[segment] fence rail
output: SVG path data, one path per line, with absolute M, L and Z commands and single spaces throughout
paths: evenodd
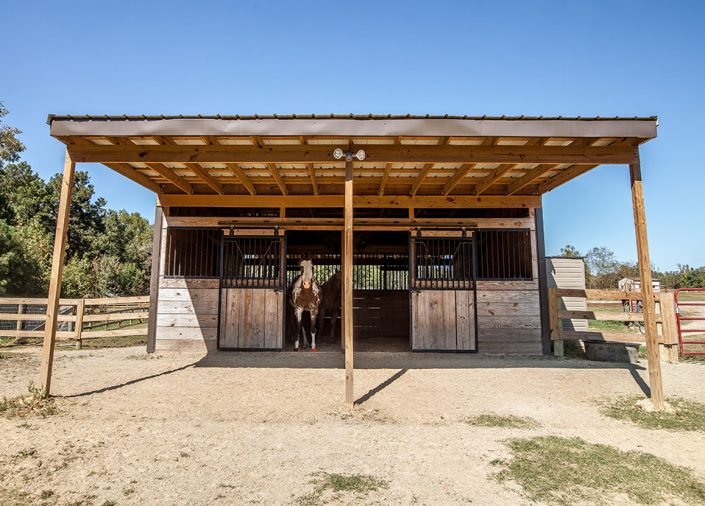
M 550 333 L 556 355 L 562 355 L 563 341 L 599 341 L 637 343 L 646 343 L 645 335 L 633 332 L 604 331 L 596 330 L 586 331 L 564 330 L 561 326 L 561 319 L 582 319 L 602 321 L 635 322 L 644 322 L 644 313 L 631 310 L 636 307 L 634 302 L 643 300 L 641 292 L 615 290 L 565 289 L 549 288 L 549 301 Z M 654 299 L 656 310 L 656 319 L 659 344 L 663 345 L 667 361 L 678 361 L 678 336 L 676 324 L 676 311 L 673 293 L 655 292 Z M 560 303 L 563 297 L 583 297 L 589 301 L 616 301 L 630 309 L 628 312 L 590 311 L 580 311 L 561 309 Z
M 73 340 L 79 348 L 83 340 L 110 337 L 122 337 L 146 335 L 146 328 L 137 328 L 133 326 L 108 330 L 101 328 L 115 323 L 119 326 L 126 322 L 144 323 L 148 318 L 149 296 L 134 296 L 132 297 L 120 297 L 73 299 L 61 299 L 59 303 L 60 310 L 57 319 L 60 325 L 55 337 L 60 340 Z M 47 298 L 0 298 L 0 324 L 0 337 L 15 338 L 18 343 L 27 338 L 44 336 Z

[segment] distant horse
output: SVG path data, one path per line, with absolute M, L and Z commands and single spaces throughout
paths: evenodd
M 336 333 L 336 329 L 340 329 L 337 321 L 341 312 L 341 271 L 336 271 L 322 286 L 322 300 L 319 308 L 320 320 L 320 329 L 321 335 L 324 335 L 325 317 L 330 316 L 330 326 L 329 337 L 332 342 Z
M 302 327 L 302 316 L 304 311 L 309 311 L 311 323 L 310 327 L 312 344 L 311 342 L 311 348 L 315 351 L 316 347 L 315 337 L 316 333 L 316 324 L 318 312 L 321 301 L 321 288 L 313 276 L 312 261 L 308 260 L 303 260 L 299 263 L 301 270 L 301 274 L 294 279 L 290 287 L 289 303 L 293 308 L 297 323 L 295 349 L 299 351 L 299 338 L 303 330 L 304 348 L 309 346 L 306 331 Z

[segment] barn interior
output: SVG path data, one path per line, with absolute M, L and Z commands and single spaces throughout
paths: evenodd
M 409 351 L 409 232 L 389 231 L 360 231 L 353 234 L 353 303 L 354 325 L 353 336 L 356 349 L 362 351 Z M 322 351 L 342 350 L 340 299 L 340 277 L 336 280 L 335 275 L 341 271 L 341 255 L 342 235 L 340 231 L 310 231 L 292 230 L 287 232 L 287 287 L 300 272 L 299 262 L 303 259 L 313 260 L 314 277 L 322 287 L 322 298 L 318 318 L 317 348 Z M 285 324 L 285 349 L 293 349 L 297 324 L 291 307 L 287 302 Z M 304 313 L 303 326 L 310 330 L 309 313 Z

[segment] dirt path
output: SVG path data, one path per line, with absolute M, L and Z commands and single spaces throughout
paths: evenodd
M 705 434 L 649 431 L 601 416 L 593 401 L 599 397 L 638 393 L 647 371 L 574 360 L 534 359 L 504 359 L 462 355 L 367 354 L 356 359 L 363 368 L 355 371 L 356 393 L 362 402 L 351 416 L 342 407 L 344 387 L 339 354 L 230 353 L 204 359 L 196 354 L 174 354 L 144 360 L 143 347 L 92 351 L 66 351 L 57 353 L 54 382 L 60 414 L 44 419 L 0 419 L 0 493 L 4 488 L 7 497 L 25 490 L 39 503 L 62 504 L 294 504 L 315 488 L 311 480 L 317 472 L 372 475 L 388 482 L 388 487 L 368 494 L 363 501 L 369 504 L 528 504 L 518 491 L 494 481 L 492 460 L 509 456 L 502 440 L 514 436 L 549 434 L 580 437 L 627 450 L 642 450 L 695 469 L 700 476 L 705 476 Z M 35 350 L 0 360 L 0 397 L 25 393 L 28 381 L 36 379 L 39 353 Z M 705 364 L 664 364 L 665 392 L 705 402 Z M 534 417 L 541 425 L 535 429 L 507 429 L 472 427 L 463 419 L 486 412 Z M 360 503 L 361 497 L 342 492 L 336 500 L 344 504 Z

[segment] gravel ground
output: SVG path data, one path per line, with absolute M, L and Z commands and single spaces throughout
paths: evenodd
M 359 401 L 352 414 L 343 408 L 344 380 L 340 353 L 217 353 L 207 356 L 192 353 L 164 354 L 146 360 L 143 347 L 57 352 L 52 390 L 60 413 L 46 418 L 0 419 L 0 504 L 29 493 L 20 501 L 43 504 L 297 504 L 315 489 L 314 480 L 320 473 L 365 474 L 386 481 L 388 487 L 366 493 L 340 492 L 327 499 L 342 504 L 529 504 L 518 488 L 496 482 L 492 461 L 510 456 L 502 441 L 510 437 L 541 435 L 577 436 L 625 450 L 641 450 L 694 469 L 701 477 L 705 476 L 705 434 L 647 430 L 601 416 L 595 402 L 601 398 L 641 393 L 648 374 L 642 366 L 613 365 L 566 359 L 492 358 L 477 355 L 381 353 L 356 354 L 355 392 Z M 26 392 L 28 382 L 38 378 L 39 348 L 30 348 L 2 354 L 8 357 L 0 359 L 0 396 L 12 397 Z M 666 394 L 705 402 L 705 363 L 663 364 Z M 510 429 L 470 426 L 465 419 L 483 412 L 533 417 L 540 425 L 534 429 Z

